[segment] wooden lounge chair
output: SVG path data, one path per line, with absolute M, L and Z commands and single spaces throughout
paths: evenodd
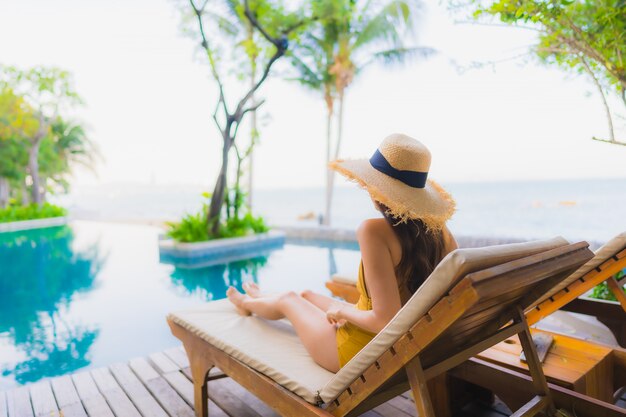
M 609 327 L 622 347 L 626 347 L 626 296 L 622 288 L 626 282 L 626 276 L 618 281 L 614 276 L 626 268 L 626 231 L 613 238 L 595 252 L 594 257 L 565 280 L 542 297 L 539 303 L 526 312 L 527 323 L 531 326 L 559 309 L 596 316 L 599 320 Z M 325 285 L 334 295 L 342 298 L 349 302 L 356 302 L 358 295 L 356 288 L 356 276 L 348 275 L 334 275 Z M 608 288 L 615 296 L 617 302 L 603 301 L 582 297 L 586 293 L 603 282 L 607 282 Z
M 532 325 L 559 309 L 595 316 L 611 330 L 622 347 L 626 347 L 626 296 L 623 289 L 626 279 L 616 280 L 615 275 L 626 268 L 626 232 L 623 232 L 609 241 L 596 251 L 593 258 L 543 297 L 538 304 L 526 313 L 528 324 Z M 581 297 L 586 293 L 605 281 L 609 289 L 615 296 L 617 302 L 604 301 Z
M 592 257 L 585 242 L 571 245 L 559 238 L 553 240 L 475 249 L 459 249 L 448 255 L 420 288 L 383 330 L 347 364 L 336 374 L 327 371 L 313 362 L 288 323 L 281 321 L 273 322 L 254 317 L 240 317 L 227 300 L 208 303 L 201 308 L 169 314 L 168 320 L 172 333 L 182 341 L 189 358 L 194 381 L 196 414 L 207 417 L 207 384 L 209 371 L 216 366 L 281 414 L 295 416 L 349 416 L 358 415 L 411 388 L 419 416 L 446 416 L 448 399 L 437 396 L 433 405 L 427 385 L 428 380 L 441 383 L 444 373 L 485 349 L 518 333 L 531 367 L 534 398 L 514 415 L 534 415 L 540 410 L 553 411 L 554 407 L 523 313 L 524 309 L 536 302 L 540 296 L 560 282 Z

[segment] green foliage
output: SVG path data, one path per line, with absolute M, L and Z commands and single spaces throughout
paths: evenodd
M 49 203 L 45 203 L 41 205 L 31 204 L 32 205 L 23 206 L 12 204 L 5 208 L 0 210 L 0 223 L 48 218 L 57 217 L 61 217 L 67 215 L 67 211 L 63 208 Z
M 244 194 L 240 192 L 239 208 L 235 212 L 234 203 L 228 203 L 225 209 L 231 212 L 221 224 L 217 235 L 209 234 L 210 224 L 208 220 L 208 212 L 209 202 L 204 203 L 202 208 L 199 213 L 185 215 L 180 222 L 168 222 L 168 236 L 179 242 L 199 242 L 223 238 L 240 237 L 248 235 L 267 232 L 269 228 L 262 217 L 255 217 L 249 211 L 242 216 L 239 216 L 241 206 L 243 203 Z M 207 194 L 202 194 L 206 199 L 211 197 Z M 229 192 L 228 195 L 234 195 L 234 192 Z
M 606 281 L 593 288 L 591 295 L 592 298 L 613 301 L 617 301 L 615 296 L 609 288 Z M 624 271 L 620 271 L 616 276 L 616 279 L 620 279 L 625 276 Z
M 626 106 L 626 0 L 498 0 L 485 2 L 481 0 L 472 0 L 473 17 L 495 16 L 505 23 L 513 25 L 525 24 L 539 31 L 539 38 L 535 50 L 537 56 L 545 63 L 552 64 L 580 73 L 585 72 L 600 83 L 601 88 L 616 92 Z
M 37 190 L 31 187 L 31 201 L 36 202 L 47 192 L 53 192 L 58 189 L 67 191 L 69 184 L 67 177 L 70 173 L 73 165 L 80 164 L 89 166 L 97 152 L 80 124 L 67 120 L 63 115 L 66 110 L 75 105 L 81 103 L 81 99 L 74 90 L 71 75 L 66 71 L 52 67 L 39 67 L 23 70 L 14 67 L 0 66 L 0 178 L 8 181 L 11 187 L 10 195 L 14 198 L 29 188 L 26 183 L 28 173 L 33 184 L 37 178 L 39 186 Z M 38 156 L 32 160 L 28 160 L 31 153 Z M 0 207 L 6 202 L 0 200 Z
M 374 63 L 388 64 L 405 62 L 409 59 L 418 56 L 426 56 L 433 52 L 430 48 L 408 47 L 404 45 L 405 35 L 412 32 L 419 3 L 414 0 L 394 0 L 377 2 L 366 0 L 320 0 L 312 4 L 314 16 L 318 17 L 317 21 L 301 38 L 292 55 L 291 63 L 296 73 L 292 78 L 308 88 L 323 92 L 328 96 L 340 93 L 349 85 L 355 75 Z

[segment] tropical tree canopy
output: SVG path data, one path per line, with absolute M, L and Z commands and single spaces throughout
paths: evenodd
M 416 0 L 321 0 L 313 3 L 313 14 L 318 17 L 316 23 L 303 35 L 291 56 L 291 62 L 296 74 L 292 78 L 307 88 L 320 93 L 326 105 L 327 117 L 326 144 L 326 162 L 339 157 L 343 127 L 344 96 L 348 88 L 359 74 L 374 63 L 388 65 L 407 62 L 412 58 L 428 56 L 434 51 L 430 48 L 410 46 L 406 45 L 407 36 L 413 33 L 420 3 Z M 325 212 L 323 218 L 323 224 L 330 225 L 334 177 L 334 172 L 327 171 Z M 334 128 L 333 119 L 336 100 L 339 106 L 334 146 L 332 138 Z
M 473 0 L 472 4 L 474 17 L 495 16 L 505 23 L 519 26 L 523 25 L 539 32 L 538 42 L 534 49 L 536 56 L 546 63 L 555 65 L 579 73 L 585 73 L 591 77 L 603 99 L 609 124 L 610 142 L 618 143 L 615 137 L 609 104 L 605 96 L 606 92 L 615 93 L 626 107 L 626 0 L 501 0 L 485 2 L 478 0 Z
M 69 108 L 82 102 L 73 88 L 70 73 L 56 68 L 38 67 L 26 70 L 0 66 L 0 208 L 7 205 L 11 196 L 15 202 L 19 198 L 24 202 L 29 202 L 25 191 L 30 188 L 30 202 L 40 204 L 45 198 L 46 192 L 51 191 L 55 184 L 66 190 L 68 186 L 67 176 L 71 171 L 71 167 L 77 164 L 90 164 L 97 152 L 85 133 L 84 128 L 78 123 L 70 122 L 66 115 Z

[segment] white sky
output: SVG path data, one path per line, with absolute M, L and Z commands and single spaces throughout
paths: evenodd
M 510 62 L 460 73 L 451 62 L 467 65 L 472 61 L 500 60 L 523 53 L 536 34 L 516 29 L 456 24 L 441 3 L 427 0 L 419 34 L 419 44 L 436 48 L 440 54 L 425 61 L 412 63 L 400 69 L 369 69 L 350 89 L 347 96 L 343 157 L 369 157 L 383 137 L 392 132 L 403 132 L 422 140 L 433 152 L 432 178 L 451 181 L 626 177 L 626 148 L 592 141 L 591 136 L 607 136 L 606 118 L 599 98 L 587 80 L 533 63 Z M 206 66 L 198 62 L 194 41 L 180 35 L 178 17 L 171 0 L 0 0 L 0 63 L 24 67 L 39 64 L 60 66 L 74 73 L 77 88 L 88 106 L 79 112 L 106 160 L 97 168 L 98 176 L 78 171 L 74 183 L 84 185 L 114 182 L 213 184 L 221 143 L 210 117 L 217 97 Z M 255 182 L 261 188 L 323 185 L 324 174 L 325 134 L 324 101 L 296 85 L 273 79 L 263 87 L 260 94 L 268 100 L 263 109 L 271 117 L 262 130 L 262 145 L 257 148 Z

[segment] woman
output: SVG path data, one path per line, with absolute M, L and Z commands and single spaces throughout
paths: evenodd
M 339 160 L 331 163 L 330 167 L 349 179 L 357 182 L 368 191 L 376 208 L 383 214 L 383 218 L 365 220 L 356 231 L 362 257 L 357 285 L 360 297 L 356 305 L 340 302 L 332 298 L 309 291 L 298 294 L 291 292 L 278 295 L 264 295 L 255 284 L 244 285 L 245 295 L 231 286 L 227 292 L 228 297 L 242 315 L 255 314 L 266 319 L 275 320 L 286 318 L 291 322 L 303 344 L 316 363 L 332 372 L 336 372 L 343 366 L 379 332 L 383 329 L 430 274 L 445 255 L 458 246 L 444 224 L 454 212 L 455 204 L 450 195 L 434 182 L 427 179 L 431 158 L 428 149 L 416 140 L 404 135 L 396 134 L 386 138 L 370 160 Z

